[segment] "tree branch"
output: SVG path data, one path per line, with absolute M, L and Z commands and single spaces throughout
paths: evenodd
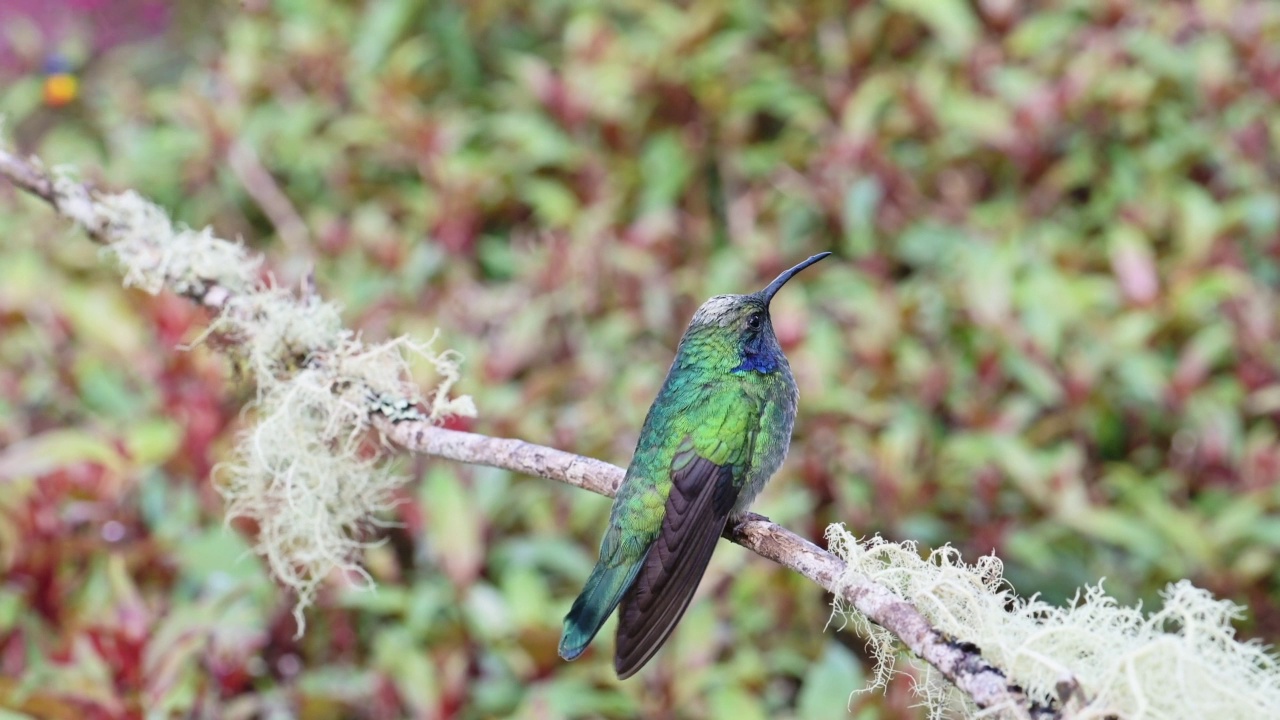
M 48 202 L 56 207 L 55 195 L 53 189 L 53 184 L 44 170 L 33 163 L 22 159 L 4 150 L 0 150 L 0 173 L 17 187 Z
M 112 243 L 111 231 L 117 228 L 90 225 L 75 210 L 76 204 L 94 200 L 97 194 L 91 187 L 77 183 L 66 183 L 61 187 L 37 159 L 26 160 L 0 147 L 0 176 L 7 178 L 14 186 L 48 203 L 60 214 L 76 222 L 95 241 L 105 245 Z M 182 290 L 180 294 L 192 301 L 213 310 L 221 310 L 229 299 L 235 295 L 235 291 L 211 279 L 207 279 Z M 70 189 L 70 193 L 65 192 L 66 187 Z
M 725 531 L 726 539 L 791 569 L 845 600 L 872 621 L 896 635 L 909 650 L 932 665 L 958 688 L 970 696 L 979 708 L 1004 710 L 1014 716 L 1042 720 L 1062 717 L 1059 711 L 1033 704 L 1021 689 L 1008 681 L 1003 672 L 986 661 L 977 646 L 945 637 L 914 606 L 885 587 L 866 579 L 845 579 L 846 564 L 840 558 L 759 515 L 749 514 L 748 519 Z M 379 429 L 396 444 L 410 451 L 461 462 L 490 466 L 559 481 L 613 498 L 626 470 L 605 462 L 522 441 L 449 430 L 420 421 L 379 420 Z
M 986 661 L 977 646 L 944 636 L 914 606 L 885 587 L 867 579 L 846 577 L 846 564 L 839 557 L 758 515 L 752 514 L 724 534 L 727 539 L 795 571 L 832 593 L 899 638 L 910 651 L 931 664 L 980 708 L 1013 717 L 1043 720 L 1063 717 L 1058 708 L 1038 706 L 1000 670 Z M 414 416 L 391 417 L 371 408 L 370 416 L 384 436 L 405 450 L 467 463 L 485 465 L 556 480 L 612 498 L 624 475 L 624 469 L 602 461 L 520 441 L 442 429 Z M 110 243 L 110 228 L 84 226 L 84 215 L 63 204 L 91 200 L 97 194 L 83 185 L 72 185 L 72 194 L 64 194 L 64 181 L 56 182 L 38 162 L 24 160 L 0 148 L 0 175 L 8 178 L 16 187 L 48 202 L 63 215 L 80 222 L 93 239 Z M 184 294 L 195 302 L 216 309 L 222 308 L 235 291 L 211 281 Z

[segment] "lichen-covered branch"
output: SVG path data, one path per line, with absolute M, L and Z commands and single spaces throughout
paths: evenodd
M 299 569 L 297 557 L 274 554 L 274 549 L 324 536 L 318 530 L 357 524 L 356 515 L 325 523 L 323 508 L 338 507 L 357 511 L 381 506 L 395 479 L 379 474 L 351 448 L 332 461 L 347 463 L 341 469 L 327 464 L 318 448 L 346 438 L 348 445 L 361 424 L 371 422 L 387 439 L 410 451 L 544 477 L 613 497 L 625 471 L 608 463 L 520 441 L 446 430 L 432 424 L 442 411 L 467 410 L 465 398 L 449 401 L 439 391 L 426 414 L 416 410 L 417 403 L 388 399 L 404 368 L 395 347 L 364 348 L 336 323 L 333 309 L 306 292 L 299 298 L 259 283 L 256 258 L 248 257 L 242 247 L 199 232 L 173 227 L 164 213 L 132 193 L 106 195 L 47 172 L 40 164 L 0 150 L 0 173 L 19 188 L 50 203 L 61 214 L 81 225 L 94 239 L 108 245 L 124 266 L 126 283 L 155 292 L 166 287 L 220 313 L 221 330 L 247 346 L 243 360 L 258 377 L 261 423 L 243 437 L 228 499 L 232 511 L 259 519 L 265 539 L 259 547 L 282 579 L 306 598 L 327 568 L 350 568 L 347 558 L 358 545 L 344 533 L 308 551 L 323 562 Z M 1059 710 L 1038 706 L 1000 670 L 983 658 L 980 648 L 940 633 L 913 605 L 884 586 L 850 573 L 842 559 L 756 514 L 726 531 L 726 538 L 807 577 L 899 638 L 911 652 L 927 661 L 982 709 L 1012 718 L 1061 718 Z M 271 515 L 282 493 L 295 505 L 308 492 L 318 496 L 304 504 L 305 517 Z M 379 478 L 366 493 L 351 477 L 362 472 Z M 436 356 L 445 375 L 452 366 L 446 354 Z M 300 426 L 294 415 L 311 417 L 316 428 Z M 287 536 L 281 543 L 271 533 Z
M 50 203 L 55 204 L 52 182 L 43 169 L 32 162 L 24 160 L 4 150 L 0 150 L 0 173 L 17 187 Z
M 849 581 L 845 563 L 840 558 L 761 516 L 753 515 L 725 533 L 727 539 L 795 571 L 838 596 L 873 622 L 895 634 L 912 653 L 930 663 L 980 708 L 998 710 L 1010 717 L 1045 719 L 1063 717 L 1056 709 L 1034 705 L 1022 690 L 1010 682 L 1000 670 L 984 660 L 978 646 L 945 637 L 912 604 L 880 585 L 864 579 Z M 519 440 L 499 438 L 445 429 L 421 422 L 384 420 L 378 422 L 385 436 L 405 449 L 428 455 L 496 467 L 555 480 L 612 497 L 626 472 L 615 465 Z
M 116 241 L 114 234 L 126 229 L 135 235 L 139 230 L 159 231 L 175 237 L 183 235 L 169 227 L 167 217 L 152 215 L 146 218 L 149 224 L 162 224 L 161 228 L 138 228 L 136 222 L 128 223 L 129 227 L 123 227 L 115 210 L 96 202 L 94 191 L 83 184 L 62 178 L 50 172 L 36 159 L 24 159 L 0 148 L 0 174 L 20 189 L 47 202 L 59 213 L 75 221 L 95 241 L 108 245 Z M 175 276 L 163 278 L 170 281 L 171 289 L 200 305 L 220 311 L 231 297 L 244 289 L 244 283 L 252 283 L 252 277 L 235 278 L 228 284 L 224 278 L 194 276 L 179 278 Z M 138 252 L 139 246 L 121 245 L 117 252 Z M 143 202 L 136 194 L 126 193 L 115 197 Z M 126 284 L 142 284 L 137 276 L 126 276 Z M 257 263 L 248 262 L 239 267 L 252 269 Z M 159 258 L 154 258 L 153 266 L 160 265 Z
M 93 190 L 61 173 L 49 173 L 35 160 L 24 160 L 0 149 L 0 172 L 18 187 L 50 203 L 58 213 L 82 226 L 118 262 L 126 284 L 154 294 L 167 289 L 217 312 L 198 344 L 212 334 L 220 339 L 216 346 L 252 377 L 258 392 L 230 462 L 223 464 L 214 484 L 226 500 L 227 518 L 247 517 L 258 526 L 256 549 L 279 582 L 296 592 L 295 616 L 300 634 L 305 626 L 304 610 L 323 581 L 335 576 L 364 577 L 360 562 L 366 532 L 393 503 L 394 491 L 408 480 L 394 472 L 386 456 L 366 453 L 363 448 L 374 408 L 368 398 L 392 396 L 419 410 L 415 416 L 429 422 L 450 415 L 474 415 L 470 398 L 448 395 L 458 377 L 455 353 L 406 338 L 371 345 L 343 326 L 339 306 L 319 298 L 307 284 L 300 291 L 276 286 L 261 270 L 262 258 L 240 244 L 216 237 L 209 229 L 194 230 L 172 222 L 165 211 L 131 191 L 116 193 Z M 410 380 L 412 363 L 432 363 L 441 381 L 433 394 L 424 397 Z

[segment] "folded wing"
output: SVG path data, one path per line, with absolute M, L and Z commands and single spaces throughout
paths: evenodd
M 690 450 L 676 456 L 672 472 L 673 485 L 665 506 L 665 515 L 658 535 L 651 546 L 630 588 L 622 598 L 618 630 L 615 666 L 619 678 L 626 679 L 640 669 L 662 646 L 689 605 L 727 521 L 737 495 L 732 466 L 718 465 Z

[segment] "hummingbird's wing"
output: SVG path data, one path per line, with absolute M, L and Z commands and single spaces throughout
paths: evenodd
M 622 599 L 617 636 L 615 668 L 620 679 L 629 677 L 642 667 L 663 644 L 687 608 L 703 574 L 737 497 L 734 464 L 719 465 L 701 456 L 687 441 L 688 449 L 676 455 L 673 463 L 672 484 L 659 533 L 651 545 L 633 584 Z

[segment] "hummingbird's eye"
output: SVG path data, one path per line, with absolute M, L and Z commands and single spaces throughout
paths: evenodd
M 758 330 L 762 326 L 763 320 L 763 313 L 756 312 L 750 315 L 747 320 L 747 327 L 752 330 Z

